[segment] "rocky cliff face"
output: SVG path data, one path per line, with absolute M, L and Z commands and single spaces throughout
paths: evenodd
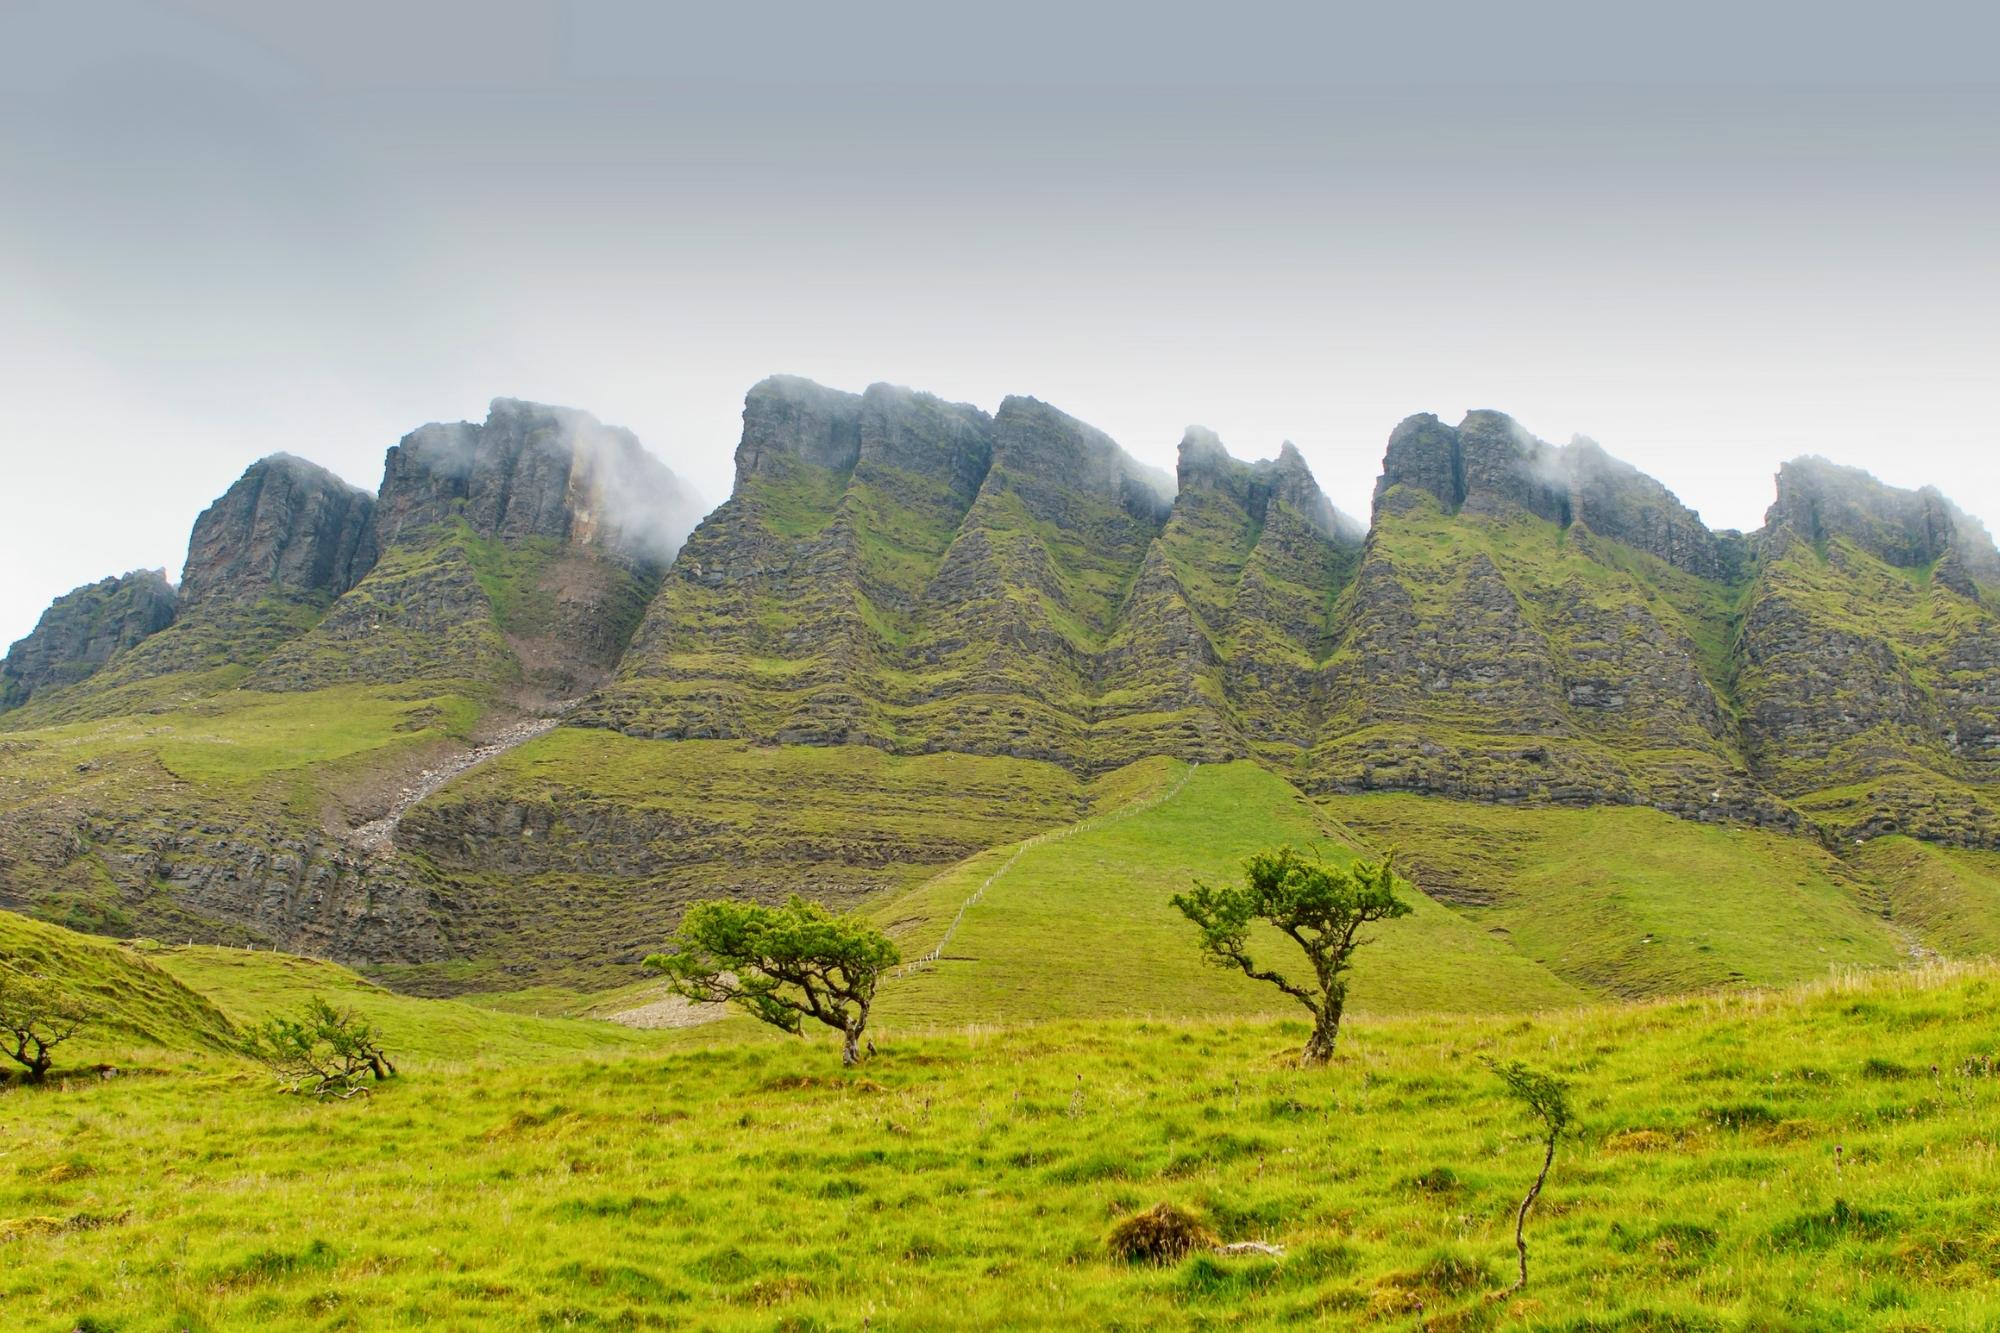
M 1819 546 L 1840 538 L 1890 565 L 1908 568 L 1947 564 L 1944 574 L 1961 579 L 1963 592 L 1974 582 L 2000 585 L 2000 555 L 1986 529 L 1932 487 L 1911 491 L 1887 486 L 1860 469 L 1839 466 L 1819 457 L 1804 457 L 1784 464 L 1778 474 L 1776 499 L 1766 514 L 1766 530 L 1774 536 L 1794 537 Z
M 1450 514 L 1466 508 L 1491 516 L 1524 512 L 1565 527 L 1575 523 L 1704 579 L 1722 580 L 1742 563 L 1732 543 L 1714 534 L 1664 486 L 1629 465 L 1610 457 L 1593 441 L 1580 437 L 1560 449 L 1536 439 L 1503 413 L 1482 410 L 1469 413 L 1457 428 L 1446 427 L 1432 414 L 1412 415 L 1392 432 L 1376 492 L 1376 504 L 1407 505 L 1418 492 L 1427 492 Z
M 1202 586 L 1214 623 L 1201 620 L 1170 545 L 1207 560 L 1199 537 L 1161 542 L 1176 509 L 1170 480 L 1132 461 L 1111 439 L 1038 400 L 1009 397 L 995 414 L 881 384 L 856 397 L 788 378 L 759 384 L 747 397 L 735 495 L 697 530 L 666 582 L 613 685 L 581 710 L 580 720 L 642 736 L 752 738 L 782 743 L 863 744 L 905 752 L 944 750 L 1053 759 L 1084 772 L 1164 750 L 1220 757 L 1248 752 L 1222 665 L 1238 602 L 1294 617 L 1286 633 L 1323 634 L 1326 590 L 1302 593 L 1284 582 L 1335 544 L 1356 545 L 1293 452 L 1253 469 L 1220 456 L 1211 471 L 1243 470 L 1228 503 L 1237 511 L 1219 587 Z M 1235 673 L 1249 691 L 1257 676 L 1251 651 Z M 1280 652 L 1294 673 L 1301 647 Z
M 2000 628 L 1991 597 L 1999 562 L 1985 530 L 1934 490 L 1907 491 L 1885 486 L 1864 472 L 1803 458 L 1784 466 L 1761 543 L 1760 566 L 1740 639 L 1743 699 L 1750 758 L 1760 780 L 1823 818 L 1860 833 L 1903 832 L 1951 843 L 1987 844 L 2000 835 Z
M 137 571 L 79 587 L 53 601 L 29 635 L 13 644 L 0 667 L 0 712 L 23 705 L 38 691 L 56 689 L 84 680 L 105 665 L 116 653 L 169 626 L 175 615 L 177 593 L 162 571 Z
M 196 615 L 226 604 L 251 603 L 272 594 L 331 600 L 355 585 L 374 563 L 376 548 L 370 522 L 375 499 L 319 466 L 287 454 L 274 454 L 256 463 L 195 521 L 181 587 L 183 614 Z
M 295 690 L 351 681 L 427 680 L 515 688 L 541 699 L 575 696 L 613 668 L 661 574 L 700 511 L 697 497 L 628 433 L 573 410 L 497 398 L 484 423 L 428 424 L 390 448 L 367 542 L 382 553 L 378 564 L 311 630 L 263 661 L 249 683 L 265 689 Z
M 746 404 L 736 495 L 695 534 L 612 685 L 580 717 L 639 736 L 732 738 L 1038 757 L 1088 775 L 1157 752 L 1207 760 L 1256 755 L 1327 791 L 1402 790 L 1498 801 L 1643 802 L 1689 817 L 1800 826 L 1800 801 L 1831 784 L 1828 774 L 1782 781 L 1765 755 L 1839 750 L 1869 728 L 1846 702 L 1815 704 L 1771 685 L 1775 660 L 1799 644 L 1812 662 L 1776 670 L 1813 698 L 1851 695 L 1849 675 L 1894 682 L 1902 660 L 1880 644 L 1872 652 L 1746 588 L 1754 574 L 1770 585 L 1794 518 L 1753 541 L 1710 531 L 1664 487 L 1585 440 L 1550 447 L 1498 412 L 1472 412 L 1456 427 L 1417 415 L 1391 434 L 1368 541 L 1331 511 L 1295 449 L 1254 465 L 1231 458 L 1211 433 L 1189 430 L 1172 496 L 1102 435 L 1031 398 L 1008 398 L 994 416 L 881 385 L 855 397 L 787 378 L 759 385 Z M 1901 728 L 1881 751 L 1908 760 L 1933 750 L 1960 767 L 1984 762 L 1998 688 L 1985 668 L 1992 615 L 1972 596 L 1969 625 L 1935 650 L 1958 669 L 1887 690 Z M 1830 500 L 1818 479 L 1810 504 L 1787 481 L 1774 514 L 1810 513 L 1814 531 L 1857 531 L 1878 550 L 1934 561 L 1941 589 L 1991 566 L 1990 542 L 1939 499 Z
M 494 400 L 485 423 L 432 424 L 413 432 L 388 451 L 373 538 L 384 548 L 462 520 L 477 536 L 510 542 L 540 539 L 592 549 L 634 563 L 660 566 L 671 560 L 702 511 L 698 498 L 625 429 L 606 426 L 584 412 L 503 398 Z

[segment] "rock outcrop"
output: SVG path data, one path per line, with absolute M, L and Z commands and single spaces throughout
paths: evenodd
M 1192 593 L 1177 548 L 1203 562 L 1203 519 L 1190 519 L 1189 539 L 1167 536 L 1177 509 L 1172 480 L 1135 462 L 1104 434 L 1031 397 L 1007 398 L 995 414 L 884 384 L 856 396 L 784 377 L 758 384 L 746 400 L 734 495 L 698 529 L 666 580 L 613 685 L 578 711 L 579 720 L 653 738 L 750 738 L 778 743 L 863 744 L 905 752 L 947 750 L 1050 759 L 1087 772 L 1160 751 L 1229 758 L 1251 748 L 1229 697 L 1231 671 L 1253 695 L 1264 663 L 1297 682 L 1325 628 L 1328 588 L 1290 582 L 1340 577 L 1333 549 L 1358 550 L 1358 534 L 1327 505 L 1295 449 L 1252 468 L 1213 452 L 1235 518 L 1212 583 Z M 1279 640 L 1236 654 L 1237 602 L 1288 619 Z
M 581 411 L 502 398 L 493 400 L 485 423 L 431 424 L 412 432 L 388 451 L 372 538 L 382 549 L 463 521 L 477 536 L 511 542 L 539 539 L 593 549 L 634 563 L 662 566 L 670 561 L 702 512 L 699 499 L 625 429 L 607 426 Z
M 1931 488 L 1911 491 L 1888 487 L 1864 472 L 1808 457 L 1784 465 L 1760 544 L 1757 576 L 1739 640 L 1748 757 L 1760 781 L 1834 825 L 1864 835 L 1898 831 L 1948 843 L 1991 845 L 2000 840 L 2000 625 L 1991 599 L 2000 565 L 1985 529 Z
M 78 718 L 159 706 L 162 700 L 189 697 L 174 681 L 199 694 L 231 669 L 256 666 L 274 650 L 306 632 L 332 603 L 367 574 L 377 557 L 372 532 L 373 497 L 307 460 L 280 452 L 255 463 L 195 520 L 172 623 L 122 649 L 83 683 L 43 701 L 58 716 Z
M 374 563 L 376 550 L 370 523 L 375 498 L 317 465 L 282 452 L 258 461 L 195 521 L 180 589 L 183 615 L 193 616 L 227 604 L 247 604 L 274 594 L 330 601 L 355 585 Z
M 1376 492 L 1377 510 L 1387 501 L 1400 510 L 1416 490 L 1427 492 L 1450 514 L 1465 508 L 1499 517 L 1522 511 L 1566 528 L 1574 522 L 1704 579 L 1727 579 L 1742 563 L 1736 545 L 1712 532 L 1662 484 L 1607 454 L 1593 441 L 1580 436 L 1560 449 L 1536 438 L 1505 414 L 1481 409 L 1468 414 L 1457 428 L 1446 427 L 1433 414 L 1412 415 L 1392 432 Z
M 503 398 L 494 400 L 485 423 L 427 424 L 389 450 L 367 542 L 382 554 L 378 564 L 311 629 L 264 660 L 249 682 L 261 688 L 295 690 L 351 681 L 428 680 L 519 687 L 542 703 L 579 694 L 610 673 L 660 578 L 699 513 L 699 499 L 626 430 L 606 426 L 584 412 Z
M 1766 514 L 1766 530 L 1774 536 L 1795 537 L 1819 546 L 1841 538 L 1890 565 L 1912 568 L 1950 561 L 1951 571 L 1968 581 L 2000 585 L 2000 555 L 1985 528 L 1930 486 L 1914 491 L 1889 487 L 1861 469 L 1837 465 L 1819 457 L 1803 457 L 1783 464 L 1776 478 L 1776 499 Z
M 174 618 L 178 594 L 162 570 L 138 571 L 81 586 L 53 601 L 30 634 L 13 644 L 0 667 L 0 712 L 21 706 L 37 693 L 81 682 L 103 667 L 115 654 L 166 628 Z

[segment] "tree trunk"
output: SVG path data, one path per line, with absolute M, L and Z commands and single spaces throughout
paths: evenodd
M 1550 1169 L 1557 1140 L 1552 1135 L 1547 1142 L 1545 1157 L 1539 1175 L 1517 1210 L 1515 1239 L 1518 1257 L 1518 1275 L 1516 1283 L 1502 1295 L 1510 1295 L 1525 1288 L 1528 1279 L 1527 1262 L 1527 1249 L 1524 1238 L 1525 1217 L 1541 1191 Z
M 843 1067 L 855 1067 L 861 1062 L 859 1046 L 861 1027 L 860 1023 L 850 1020 L 843 1030 L 844 1040 L 842 1061 Z
M 1334 1053 L 1341 1016 L 1341 1004 L 1337 1001 L 1331 1001 L 1317 1013 L 1314 1029 L 1300 1057 L 1300 1063 L 1306 1065 L 1323 1065 L 1329 1062 Z

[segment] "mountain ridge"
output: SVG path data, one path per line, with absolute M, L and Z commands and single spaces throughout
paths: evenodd
M 63 602 L 0 672 L 34 683 L 0 719 L 12 769 L 0 824 L 0 897 L 67 921 L 322 950 L 416 989 L 447 990 L 562 974 L 609 982 L 697 895 L 811 890 L 838 903 L 868 901 L 988 846 L 1076 819 L 1089 791 L 1147 760 L 1252 761 L 1312 801 L 1405 797 L 1504 808 L 1642 806 L 1702 824 L 1763 828 L 1835 852 L 1892 832 L 1941 850 L 2000 847 L 2000 562 L 1984 529 L 1932 489 L 1912 493 L 1813 459 L 1785 465 L 1764 529 L 1714 533 L 1664 486 L 1582 438 L 1551 446 L 1497 411 L 1408 417 L 1391 432 L 1367 528 L 1334 510 L 1295 447 L 1243 461 L 1200 426 L 1184 432 L 1173 478 L 1136 462 L 1105 434 L 1035 398 L 1010 395 L 993 411 L 884 383 L 853 393 L 776 375 L 748 391 L 731 496 L 696 522 L 691 495 L 634 437 L 578 411 L 497 398 L 485 422 L 421 426 L 389 450 L 373 497 L 297 459 L 260 459 L 197 523 L 180 607 L 131 624 Z M 536 738 L 446 785 L 430 779 L 506 735 Z M 1940 865 L 1926 877 L 1961 896 L 1986 873 Z M 395 809 L 393 838 L 356 838 Z M 1440 902 L 1482 901 L 1456 877 Z

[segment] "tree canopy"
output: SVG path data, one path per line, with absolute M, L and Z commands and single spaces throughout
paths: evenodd
M 861 1059 L 861 1039 L 880 975 L 900 959 L 895 946 L 877 927 L 855 913 L 836 915 L 817 903 L 795 894 L 781 907 L 736 900 L 712 900 L 691 906 L 668 942 L 670 951 L 647 958 L 646 966 L 664 976 L 672 992 L 700 1003 L 735 1003 L 770 1025 L 798 1035 L 808 1018 L 843 1033 L 843 1064 L 853 1065 Z
M 378 1082 L 395 1075 L 395 1068 L 383 1049 L 382 1039 L 372 1024 L 350 1009 L 337 1009 L 319 996 L 312 997 L 297 1017 L 274 1016 L 248 1033 L 245 1050 L 273 1070 L 287 1090 L 325 1098 L 349 1098 L 367 1092 L 363 1079 L 371 1075 Z
M 1342 1015 L 1353 952 L 1368 940 L 1360 932 L 1369 923 L 1404 916 L 1412 909 L 1395 891 L 1399 883 L 1389 858 L 1335 865 L 1287 846 L 1253 855 L 1246 861 L 1242 885 L 1216 887 L 1197 882 L 1193 890 L 1170 900 L 1198 929 L 1200 947 L 1211 964 L 1239 969 L 1250 978 L 1270 984 L 1302 1003 L 1314 1016 L 1314 1032 L 1301 1058 L 1305 1063 L 1323 1063 L 1331 1058 Z M 1265 922 L 1299 946 L 1311 967 L 1311 980 L 1298 980 L 1253 960 L 1248 939 L 1253 922 Z
M 53 1049 L 74 1036 L 95 1016 L 93 1007 L 54 980 L 0 963 L 0 1031 L 6 1034 L 9 1056 L 26 1069 L 29 1082 L 40 1082 L 53 1062 Z
M 1542 1190 L 1550 1171 L 1557 1143 L 1573 1118 L 1566 1082 L 1517 1060 L 1501 1063 L 1488 1058 L 1485 1062 L 1504 1085 L 1509 1095 L 1526 1107 L 1539 1123 L 1545 1153 L 1539 1174 L 1517 1209 L 1515 1236 L 1518 1260 L 1518 1278 L 1505 1295 L 1525 1288 L 1528 1279 L 1527 1252 L 1524 1235 L 1525 1218 Z

